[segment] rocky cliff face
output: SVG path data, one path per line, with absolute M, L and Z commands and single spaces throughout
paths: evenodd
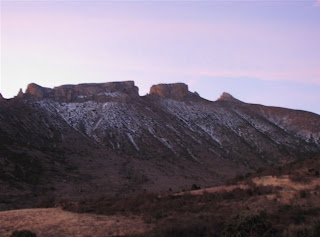
M 228 101 L 237 102 L 241 102 L 235 98 L 230 94 L 225 92 L 223 92 L 223 93 L 218 100 L 219 101 Z
M 170 99 L 180 101 L 196 97 L 200 97 L 198 95 L 190 92 L 187 85 L 183 83 L 175 83 L 173 84 L 163 84 L 153 85 L 150 90 L 149 94 L 158 97 L 165 99 Z
M 25 97 L 24 96 L 24 94 L 22 90 L 23 89 L 20 89 L 16 97 L 21 98 Z
M 30 98 L 35 98 L 39 100 L 46 99 L 50 99 L 54 101 L 61 102 L 73 102 L 96 101 L 100 102 L 115 101 L 127 101 L 128 99 L 135 98 L 139 97 L 138 90 L 133 81 L 128 81 L 124 82 L 115 82 L 90 84 L 68 85 L 59 86 L 52 89 L 48 88 L 45 88 L 33 83 L 28 85 L 25 95 Z
M 28 85 L 25 93 L 28 96 L 32 96 L 36 98 L 37 99 L 41 99 L 39 100 L 46 98 L 50 98 L 51 94 L 52 94 L 53 90 L 49 88 L 42 87 L 34 83 L 32 83 Z

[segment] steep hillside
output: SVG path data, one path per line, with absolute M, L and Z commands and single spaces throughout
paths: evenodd
M 223 96 L 216 102 L 207 101 L 189 91 L 187 86 L 180 83 L 168 85 L 158 85 L 151 88 L 149 96 L 139 97 L 137 89 L 133 83 L 125 82 L 115 84 L 82 85 L 80 93 L 84 91 L 87 93 L 73 95 L 81 85 L 71 88 L 66 98 L 45 96 L 32 103 L 46 110 L 55 116 L 61 116 L 69 125 L 97 142 L 114 150 L 144 159 L 159 158 L 159 149 L 163 159 L 189 159 L 201 162 L 207 159 L 220 159 L 231 160 L 248 167 L 253 167 L 273 162 L 281 163 L 318 151 L 320 147 L 320 119 L 318 115 L 307 112 L 245 104 L 231 96 Z M 31 90 L 29 85 L 26 96 L 32 96 Z M 92 88 L 105 88 L 106 93 Z M 63 86 L 53 90 L 56 95 Z
M 203 99 L 196 93 L 190 92 L 184 83 L 154 85 L 147 96 L 139 97 L 138 90 L 133 81 L 96 84 L 66 85 L 49 89 L 31 83 L 25 93 L 19 92 L 18 96 L 10 100 L 0 99 L 0 163 L 0 209 L 17 208 L 23 204 L 27 206 L 46 197 L 77 197 L 102 193 L 121 195 L 146 191 L 164 191 L 171 189 L 178 191 L 194 184 L 209 186 L 222 183 L 238 174 L 274 165 L 279 166 L 298 159 L 307 158 L 320 151 L 320 116 L 312 113 L 243 103 L 225 92 L 219 100 L 213 102 Z

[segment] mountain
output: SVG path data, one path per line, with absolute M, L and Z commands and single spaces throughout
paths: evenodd
M 111 194 L 125 195 L 147 191 L 165 191 L 171 189 L 176 191 L 187 188 L 194 184 L 204 187 L 222 183 L 238 174 L 242 174 L 262 167 L 280 166 L 299 159 L 307 159 L 320 151 L 320 116 L 309 112 L 244 103 L 227 93 L 223 93 L 217 101 L 209 101 L 188 90 L 188 86 L 182 83 L 153 85 L 147 96 L 139 96 L 138 90 L 133 81 L 93 84 L 65 85 L 50 89 L 34 84 L 29 84 L 24 94 L 21 90 L 15 98 L 8 100 L 0 98 L 0 209 L 16 208 L 30 205 L 47 197 L 54 198 L 78 198 L 85 195 Z

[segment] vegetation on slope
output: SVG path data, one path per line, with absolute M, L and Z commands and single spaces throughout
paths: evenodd
M 65 210 L 76 212 L 96 213 L 106 215 L 112 215 L 119 214 L 128 216 L 133 215 L 142 216 L 145 222 L 154 224 L 155 228 L 143 236 L 276 236 L 308 236 L 312 237 L 320 236 L 320 178 L 317 172 L 320 168 L 320 159 L 316 157 L 309 160 L 294 163 L 280 169 L 272 169 L 268 171 L 263 171 L 263 177 L 260 171 L 249 178 L 244 179 L 236 185 L 219 187 L 214 189 L 198 190 L 175 194 L 145 194 L 121 198 L 112 198 L 100 197 L 83 200 L 79 202 L 62 201 L 58 204 Z

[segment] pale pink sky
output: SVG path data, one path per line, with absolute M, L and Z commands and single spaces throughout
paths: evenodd
M 185 82 L 190 84 L 190 89 L 197 91 L 206 98 L 214 100 L 224 91 L 228 91 L 238 98 L 246 101 L 309 110 L 319 113 L 320 90 L 320 12 L 319 1 L 252 1 L 169 2 L 61 1 L 50 1 L 1 1 L 1 78 L 0 91 L 6 97 L 13 97 L 20 88 L 24 88 L 31 82 L 50 87 L 64 84 L 129 80 L 135 80 L 140 89 L 140 94 L 146 94 L 151 85 L 157 83 Z

